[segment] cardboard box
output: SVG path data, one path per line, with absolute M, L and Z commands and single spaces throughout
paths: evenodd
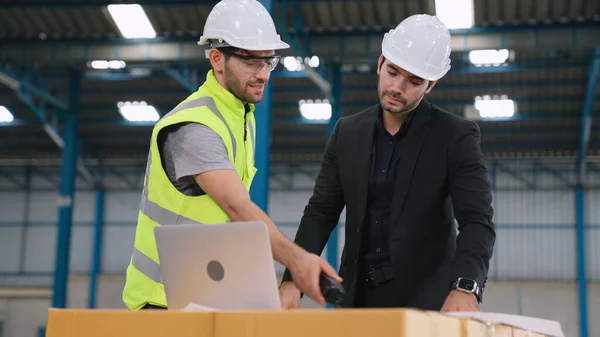
M 501 324 L 497 325 L 486 324 L 486 323 L 477 320 L 465 318 L 461 318 L 462 337 L 481 337 L 485 336 L 502 337 L 513 337 L 513 327 L 506 325 Z
M 458 317 L 462 319 L 462 327 L 463 337 L 480 336 L 490 336 L 497 337 L 501 336 L 518 337 L 544 337 L 548 336 L 559 337 L 565 337 L 560 322 L 537 318 L 518 315 L 513 315 L 501 313 L 481 312 L 452 312 L 444 314 L 454 317 Z
M 49 309 L 48 322 L 46 332 L 46 337 L 227 337 L 371 337 L 538 337 L 553 336 L 564 337 L 559 323 L 529 317 L 490 313 L 462 313 L 442 314 L 437 312 L 408 309 L 347 309 L 325 310 L 263 311 L 240 312 L 236 311 L 172 311 L 150 310 L 144 311 L 104 310 Z
M 153 336 L 202 337 L 214 337 L 214 314 L 209 312 L 201 313 L 183 312 L 169 313 L 156 310 L 148 310 L 135 312 L 120 310 L 101 310 L 49 309 L 46 332 L 46 337 L 149 337 Z
M 430 312 L 406 309 L 366 309 L 314 310 L 238 312 L 232 311 L 210 312 L 144 311 L 135 312 L 116 310 L 90 310 L 49 309 L 46 337 L 205 337 L 354 337 L 376 336 L 385 337 L 461 337 L 461 319 Z
M 545 335 L 527 331 L 515 328 L 514 330 L 513 328 L 513 337 L 546 337 Z
M 348 309 L 344 310 L 302 310 L 282 312 L 249 313 L 243 312 L 220 312 L 215 315 L 215 337 L 308 337 L 355 337 L 375 336 L 380 337 L 410 337 L 414 336 L 425 337 L 460 337 L 460 320 L 442 315 L 415 310 L 359 309 Z

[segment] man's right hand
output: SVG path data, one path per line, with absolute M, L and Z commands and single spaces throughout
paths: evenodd
M 301 293 L 296 287 L 293 282 L 287 281 L 281 284 L 279 288 L 279 293 L 281 304 L 282 309 L 286 310 L 295 309 L 299 309 Z
M 327 262 L 318 255 L 301 250 L 302 253 L 297 256 L 291 264 L 287 266 L 292 275 L 293 282 L 299 291 L 300 291 L 321 305 L 326 305 L 325 300 L 320 288 L 320 280 L 321 272 L 341 283 L 343 280 Z

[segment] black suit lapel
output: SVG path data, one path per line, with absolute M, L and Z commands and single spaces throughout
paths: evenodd
M 415 112 L 413 119 L 407 133 L 402 141 L 403 142 L 402 151 L 400 155 L 400 159 L 396 167 L 394 195 L 391 207 L 391 214 L 392 224 L 396 224 L 403 209 L 406 198 L 410 188 L 416 163 L 420 154 L 421 148 L 429 130 L 429 121 L 431 114 L 431 107 L 424 99 Z
M 359 227 L 363 223 L 366 207 L 370 175 L 373 139 L 377 115 L 380 105 L 376 105 L 370 109 L 363 119 L 358 124 L 359 129 L 356 133 L 357 153 L 357 162 L 354 163 L 356 171 L 356 187 Z

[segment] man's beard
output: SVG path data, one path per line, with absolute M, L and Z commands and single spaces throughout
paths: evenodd
M 225 66 L 224 70 L 226 89 L 229 91 L 241 101 L 247 103 L 258 103 L 262 100 L 262 96 L 258 99 L 246 94 L 244 90 L 246 86 L 238 81 L 234 74 L 229 70 L 228 66 Z M 258 84 L 262 84 L 265 82 L 261 80 L 257 80 L 252 82 L 248 83 L 248 85 Z
M 407 98 L 401 95 L 388 90 L 383 90 L 385 91 L 380 91 L 380 103 L 383 109 L 384 110 L 394 114 L 399 114 L 410 111 L 417 107 L 424 95 L 421 96 L 412 102 L 408 102 Z M 389 104 L 385 103 L 383 99 L 386 95 L 390 96 L 401 101 L 405 105 L 402 107 L 396 106 Z

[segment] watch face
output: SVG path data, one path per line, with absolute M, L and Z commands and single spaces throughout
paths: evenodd
M 464 289 L 469 291 L 473 291 L 475 288 L 475 283 L 473 280 L 465 279 L 460 279 L 458 285 L 459 288 Z

